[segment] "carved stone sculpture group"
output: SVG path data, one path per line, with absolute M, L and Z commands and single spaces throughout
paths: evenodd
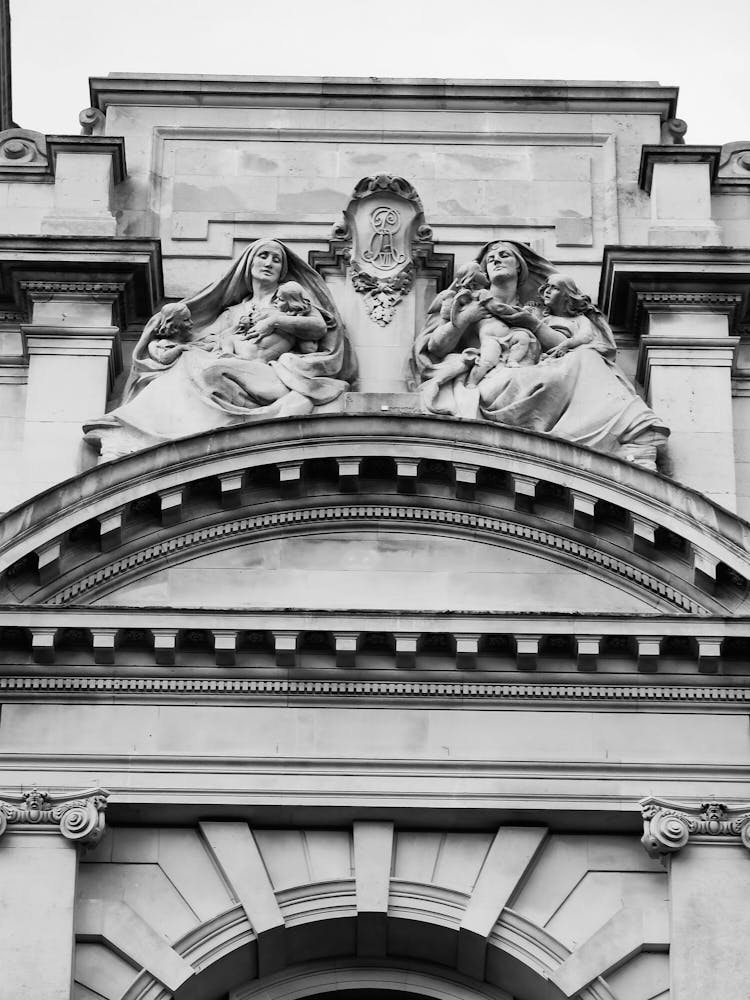
M 460 267 L 452 284 L 436 296 L 414 341 L 410 365 L 423 411 L 438 416 L 482 420 L 555 435 L 654 469 L 657 449 L 669 432 L 615 364 L 616 344 L 604 317 L 572 279 L 558 274 L 552 264 L 523 243 L 497 240 L 482 247 L 474 259 Z M 115 458 L 151 444 L 254 419 L 304 415 L 325 409 L 340 409 L 340 396 L 355 387 L 356 361 L 335 302 L 321 276 L 279 240 L 262 239 L 249 246 L 218 281 L 181 302 L 167 305 L 148 322 L 136 347 L 122 405 L 85 425 L 87 440 L 100 446 L 104 458 Z M 377 249 L 375 265 L 395 269 L 410 267 L 411 240 L 400 244 L 400 201 L 405 201 L 414 217 L 406 228 L 421 236 L 422 210 L 411 185 L 401 179 L 377 178 L 358 184 L 358 203 L 366 204 L 367 218 L 351 215 L 350 230 L 372 222 L 373 234 L 362 233 L 355 241 L 365 266 Z M 350 278 L 356 283 L 365 272 L 351 259 Z M 385 316 L 369 311 L 373 321 L 383 326 Z M 410 294 L 411 280 L 400 294 Z
M 668 431 L 615 364 L 616 348 L 612 332 L 601 313 L 571 279 L 557 274 L 551 264 L 522 243 L 501 241 L 482 246 L 474 262 L 461 268 L 451 286 L 434 299 L 414 346 L 414 361 L 424 409 L 429 413 L 484 420 L 547 433 L 654 468 L 657 448 L 667 437 Z
M 104 457 L 115 457 L 157 442 L 258 418 L 308 414 L 338 398 L 354 381 L 355 364 L 339 313 L 321 277 L 278 240 L 259 240 L 248 247 L 222 278 L 183 302 L 166 306 L 148 322 L 135 349 L 122 406 L 83 426 L 89 439 L 101 441 Z

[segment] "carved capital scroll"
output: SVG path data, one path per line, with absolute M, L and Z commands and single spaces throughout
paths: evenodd
M 101 787 L 65 794 L 52 793 L 34 788 L 18 795 L 7 795 L 0 800 L 0 837 L 11 827 L 28 830 L 35 828 L 43 829 L 57 828 L 64 837 L 72 842 L 88 846 L 97 843 L 103 834 L 105 824 L 104 813 L 109 792 Z
M 675 853 L 688 844 L 692 838 L 708 838 L 712 840 L 739 841 L 750 850 L 750 804 L 730 808 L 722 803 L 712 802 L 693 805 L 650 797 L 642 800 L 640 804 L 643 817 L 644 831 L 641 841 L 650 857 L 658 858 Z

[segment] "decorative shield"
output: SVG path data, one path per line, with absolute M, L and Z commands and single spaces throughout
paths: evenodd
M 425 223 L 422 203 L 413 185 L 403 178 L 385 174 L 360 179 L 344 212 L 343 223 L 334 228 L 334 239 L 352 241 L 350 272 L 355 290 L 363 295 L 370 319 L 384 327 L 393 319 L 397 305 L 412 287 L 415 274 L 414 251 L 432 240 L 432 231 Z

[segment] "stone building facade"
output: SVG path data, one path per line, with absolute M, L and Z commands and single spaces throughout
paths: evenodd
M 54 1000 L 299 1000 L 334 992 L 353 1000 L 400 995 L 471 1000 L 688 1000 L 747 997 L 750 863 L 750 622 L 750 358 L 750 142 L 691 146 L 676 115 L 677 89 L 652 84 L 113 76 L 93 80 L 81 136 L 46 136 L 6 124 L 0 135 L 0 663 L 0 997 Z M 672 434 L 656 469 L 526 426 L 425 411 L 410 356 L 431 303 L 482 245 L 499 239 L 528 245 L 597 302 L 616 340 L 620 368 Z M 243 420 L 98 456 L 102 433 L 82 437 L 81 425 L 122 406 L 133 353 L 149 316 L 219 280 L 246 246 L 274 237 L 320 276 L 341 316 L 360 372 L 335 399 L 308 412 Z M 402 228 L 377 228 L 374 212 L 397 212 Z M 368 252 L 387 262 L 382 274 L 367 269 Z

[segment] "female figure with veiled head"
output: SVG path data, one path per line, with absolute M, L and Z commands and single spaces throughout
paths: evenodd
M 354 381 L 355 368 L 340 316 L 322 279 L 304 261 L 277 240 L 259 240 L 251 244 L 219 280 L 181 303 L 168 305 L 149 321 L 134 351 L 131 370 L 121 407 L 83 426 L 89 440 L 102 445 L 102 454 L 109 458 L 151 444 L 252 419 L 306 414 L 337 399 Z M 163 332 L 174 325 L 175 313 L 182 321 L 181 332 L 172 345 Z
M 529 364 L 512 366 L 502 354 L 491 369 L 471 378 L 481 352 L 477 324 L 462 324 L 459 312 L 455 314 L 457 322 L 445 319 L 443 304 L 446 292 L 438 296 L 428 311 L 425 327 L 415 340 L 414 365 L 419 380 L 423 409 L 432 413 L 486 420 L 555 435 L 654 468 L 657 445 L 665 441 L 668 431 L 614 363 L 615 348 L 611 333 L 600 313 L 596 323 L 583 310 L 580 314 L 594 329 L 595 350 L 570 350 L 583 338 L 579 329 L 577 342 L 570 327 L 573 316 L 562 315 L 572 307 L 561 305 L 562 296 L 554 297 L 556 315 L 541 302 L 540 289 L 550 284 L 560 292 L 552 264 L 523 244 L 512 241 L 496 241 L 483 246 L 475 259 L 488 278 L 490 296 L 482 304 L 487 314 L 502 320 L 511 331 L 522 331 L 533 336 L 539 344 L 537 357 Z M 458 287 L 455 282 L 446 295 L 457 294 Z M 567 290 L 568 302 L 573 301 L 573 293 Z M 542 353 L 551 360 L 540 363 Z

